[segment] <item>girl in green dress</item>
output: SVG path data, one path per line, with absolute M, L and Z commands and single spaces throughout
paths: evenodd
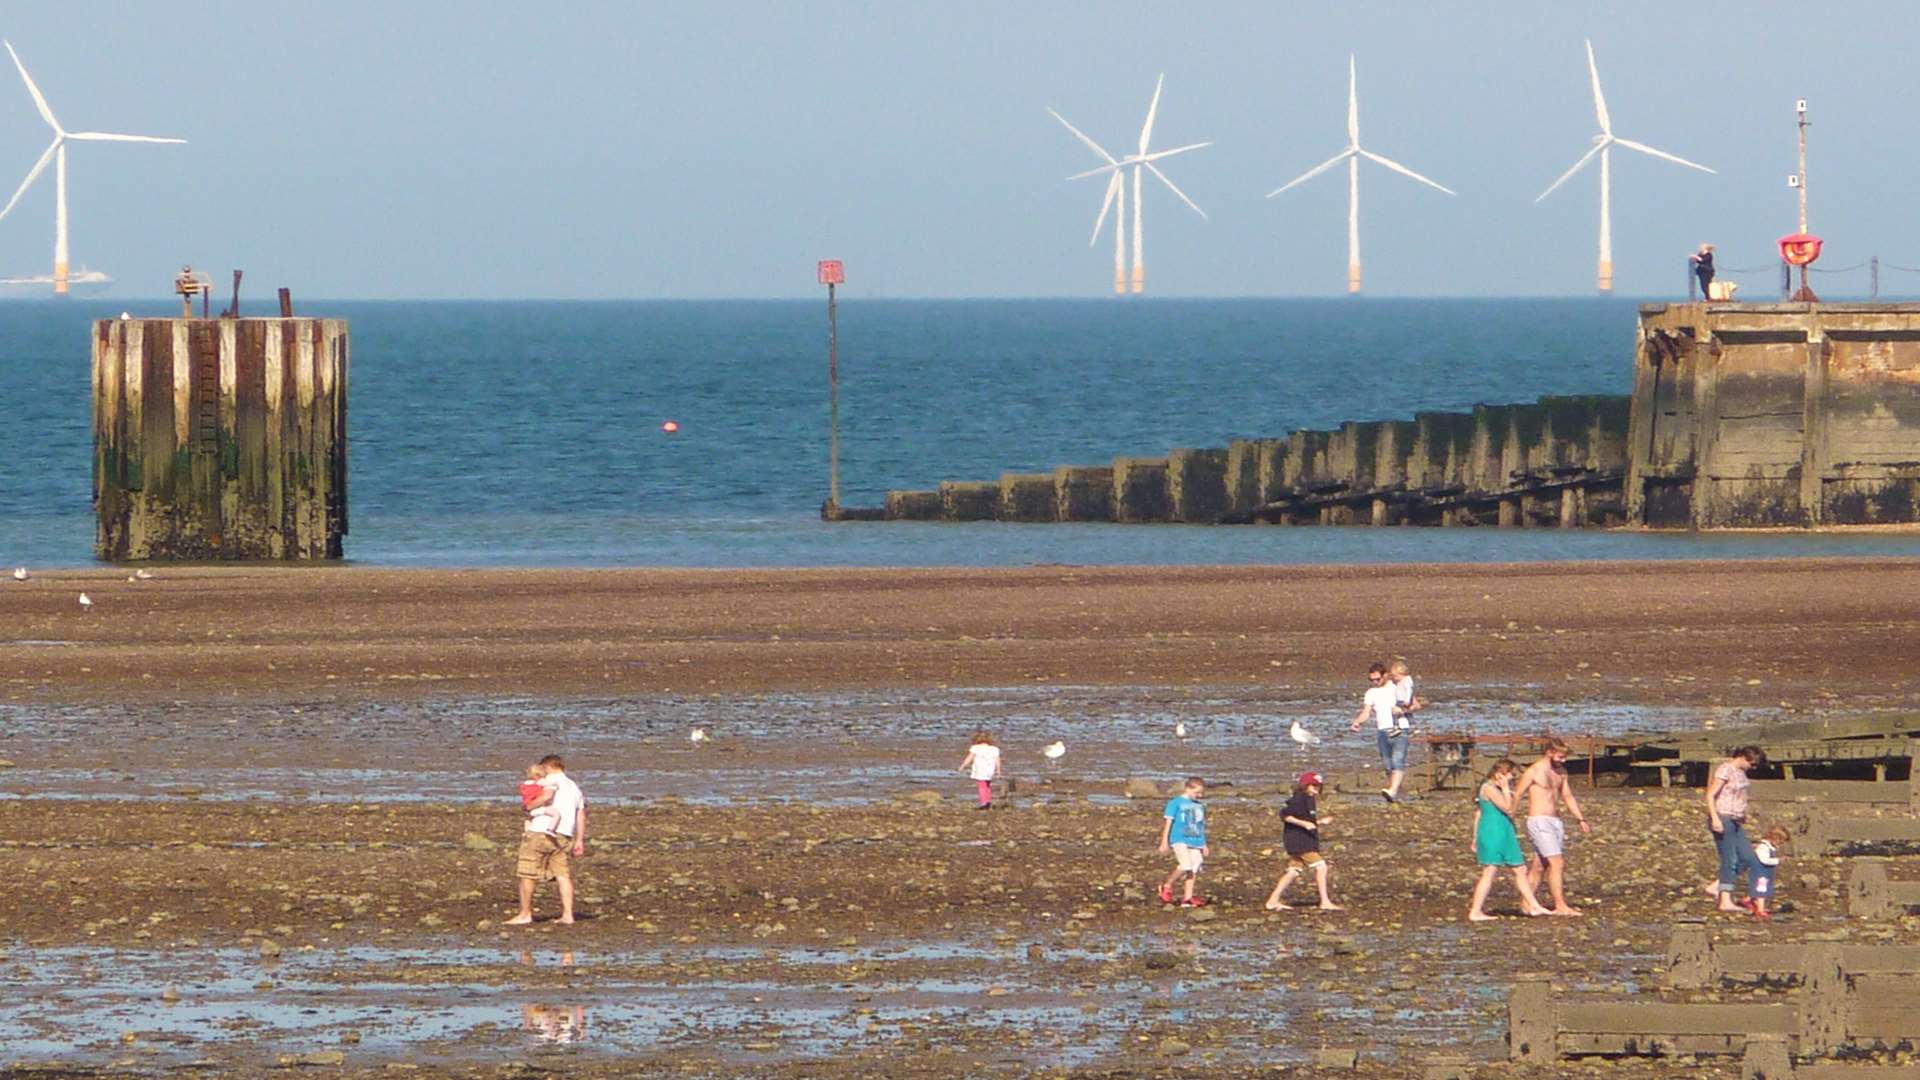
M 1512 760 L 1504 758 L 1495 763 L 1477 794 L 1473 831 L 1473 844 L 1481 872 L 1473 892 L 1468 919 L 1475 922 L 1493 920 L 1482 909 L 1500 868 L 1512 869 L 1516 889 L 1522 901 L 1522 911 L 1529 916 L 1548 914 L 1537 900 L 1526 860 L 1519 845 L 1513 819 L 1516 800 L 1511 786 L 1519 768 Z

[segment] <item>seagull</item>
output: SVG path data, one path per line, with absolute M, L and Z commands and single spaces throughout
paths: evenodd
M 704 729 L 696 727 L 690 732 L 689 739 L 696 746 L 710 741 L 708 735 Z
M 1186 726 L 1183 720 L 1176 722 L 1174 731 L 1176 738 L 1183 741 L 1187 737 L 1188 731 Z
M 1295 742 L 1305 745 L 1316 745 L 1321 742 L 1321 738 L 1302 726 L 1296 719 L 1292 724 L 1289 734 Z
M 28 571 L 23 565 L 15 568 L 12 573 L 12 578 L 17 581 L 25 581 L 29 579 L 30 575 Z
M 121 320 L 130 320 L 132 317 L 129 311 L 123 311 L 120 317 Z
M 1056 761 L 1065 755 L 1066 747 L 1063 741 L 1055 741 L 1044 748 L 1043 755 L 1051 761 Z
M 94 605 L 92 599 L 83 591 L 78 598 L 78 602 L 82 609 L 90 611 Z
M 151 580 L 155 575 L 143 568 L 137 570 L 133 576 L 138 580 Z

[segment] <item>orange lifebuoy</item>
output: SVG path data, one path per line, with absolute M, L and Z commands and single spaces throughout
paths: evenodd
M 1821 238 L 1808 234 L 1798 233 L 1781 237 L 1777 242 L 1783 259 L 1791 265 L 1804 266 L 1811 264 L 1820 256 L 1823 242 Z

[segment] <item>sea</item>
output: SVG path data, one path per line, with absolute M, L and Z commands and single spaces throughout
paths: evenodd
M 828 485 L 828 321 L 821 301 L 435 302 L 313 301 L 301 312 L 351 321 L 350 562 L 384 566 L 996 566 L 1042 564 L 1279 564 L 1920 555 L 1920 536 L 1897 533 L 1653 533 L 1623 530 L 1384 529 L 820 522 Z M 1200 446 L 1311 428 L 1564 394 L 1629 392 L 1636 320 L 1634 299 L 1104 299 L 843 301 L 837 306 L 842 504 L 879 505 L 885 491 Z M 0 301 L 0 566 L 79 567 L 91 564 L 89 326 L 93 318 L 173 313 L 175 300 Z

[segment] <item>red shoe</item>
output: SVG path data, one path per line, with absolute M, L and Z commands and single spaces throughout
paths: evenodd
M 1182 907 L 1195 908 L 1204 907 L 1208 905 L 1208 901 L 1203 897 L 1196 896 L 1185 899 L 1181 905 Z
M 1736 902 L 1738 906 L 1751 914 L 1759 915 L 1756 902 L 1750 898 L 1744 898 Z
M 1750 909 L 1753 916 L 1756 920 L 1765 921 L 1770 921 L 1772 915 L 1771 911 L 1761 910 L 1755 906 Z
M 1162 885 L 1158 892 L 1158 897 L 1161 903 L 1169 905 L 1175 903 L 1174 897 L 1170 886 Z

